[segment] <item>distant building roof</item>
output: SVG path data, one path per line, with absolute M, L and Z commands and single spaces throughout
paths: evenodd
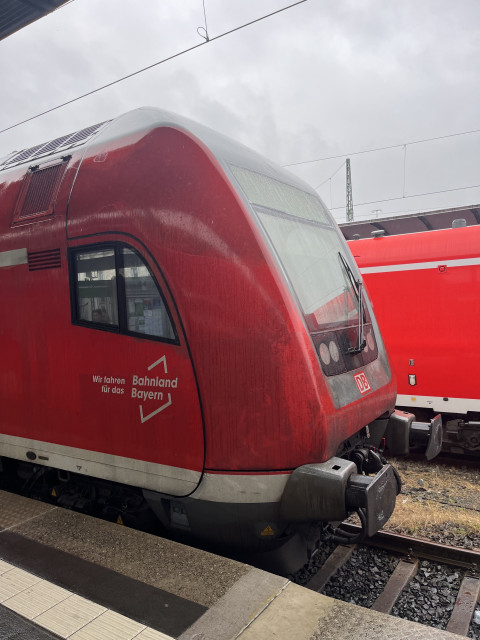
M 345 223 L 339 225 L 346 240 L 352 240 L 357 234 L 361 238 L 371 237 L 372 232 L 384 231 L 384 235 L 398 235 L 431 230 L 443 229 L 451 227 L 454 220 L 464 219 L 467 226 L 480 225 L 480 205 L 472 205 L 466 207 L 462 207 L 405 215 Z
M 70 0 L 0 0 L 0 41 L 29 24 L 53 11 Z

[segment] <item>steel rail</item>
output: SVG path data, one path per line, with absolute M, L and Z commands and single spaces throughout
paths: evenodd
M 478 573 L 480 566 L 480 550 L 471 550 L 419 539 L 404 535 L 383 531 L 354 545 L 338 545 L 320 569 L 304 586 L 309 589 L 319 592 L 326 584 L 349 559 L 355 549 L 365 545 L 399 555 L 399 561 L 380 594 L 371 606 L 371 609 L 381 613 L 390 614 L 403 591 L 418 572 L 420 560 L 426 560 L 451 565 L 465 570 L 450 617 L 445 629 L 460 636 L 467 636 L 476 607 L 480 597 L 480 579 Z M 343 524 L 343 528 L 355 535 L 361 532 L 361 526 Z M 431 626 L 424 622 L 423 626 Z
M 407 556 L 414 556 L 419 558 L 447 564 L 473 570 L 480 570 L 480 550 L 468 549 L 420 539 L 405 535 L 385 531 L 381 531 L 373 536 L 362 541 L 363 544 L 382 549 L 402 555 Z M 361 527 L 354 525 L 344 525 L 345 528 L 353 533 L 360 533 Z

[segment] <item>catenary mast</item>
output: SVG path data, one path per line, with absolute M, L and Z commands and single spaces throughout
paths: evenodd
M 351 171 L 350 160 L 348 157 L 346 160 L 346 197 L 347 201 L 346 208 L 346 218 L 347 222 L 351 222 L 354 220 L 353 201 L 352 190 Z

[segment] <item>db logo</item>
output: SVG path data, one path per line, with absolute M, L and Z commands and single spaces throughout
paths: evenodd
M 369 391 L 371 391 L 371 388 L 366 376 L 364 372 L 360 372 L 359 374 L 354 375 L 354 378 L 358 388 L 361 394 L 363 394 Z

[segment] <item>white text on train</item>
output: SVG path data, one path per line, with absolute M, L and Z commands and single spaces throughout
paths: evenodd
M 132 385 L 137 386 L 160 387 L 164 387 L 177 388 L 178 384 L 178 378 L 172 379 L 168 379 L 157 377 L 150 378 L 148 377 L 140 377 L 133 374 Z

